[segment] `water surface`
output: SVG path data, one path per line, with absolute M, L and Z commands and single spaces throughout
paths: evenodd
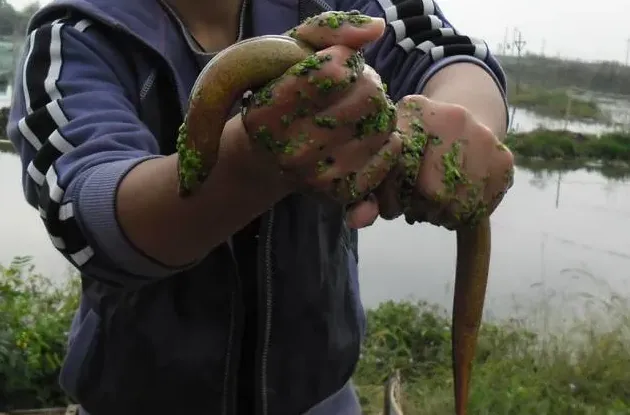
M 518 167 L 514 187 L 492 218 L 493 232 L 493 245 L 487 310 L 493 315 L 504 316 L 513 313 L 515 304 L 540 299 L 540 286 L 564 295 L 587 293 L 606 296 L 613 292 L 629 293 L 630 259 L 630 181 L 606 178 L 599 173 L 582 170 L 562 174 L 552 171 L 536 170 Z M 450 307 L 455 266 L 455 233 L 427 225 L 408 225 L 402 220 L 388 221 L 380 220 L 360 233 L 360 268 L 363 299 L 369 307 L 387 299 L 423 299 Z M 13 154 L 0 153 L 0 191 L 2 195 L 2 214 L 0 218 L 0 262 L 6 263 L 16 255 L 33 255 L 39 270 L 59 280 L 67 273 L 67 264 L 52 246 L 36 211 L 27 205 L 22 195 L 19 158 Z
M 521 167 L 517 169 L 514 187 L 492 218 L 493 242 L 487 310 L 489 316 L 514 315 L 516 305 L 548 301 L 551 292 L 553 298 L 580 297 L 586 294 L 605 299 L 613 293 L 630 294 L 630 180 L 606 177 L 595 171 L 580 170 L 566 173 L 542 169 L 538 166 Z M 409 298 L 422 299 L 450 307 L 455 266 L 455 233 L 427 225 L 408 226 L 402 219 L 390 222 L 379 220 L 370 228 L 360 232 L 360 267 L 363 298 L 368 306 L 373 306 L 384 300 Z M 0 153 L 0 187 L 2 214 L 0 218 L 0 262 L 5 264 L 17 255 L 33 255 L 40 271 L 59 280 L 67 275 L 68 263 L 52 246 L 36 211 L 27 205 L 22 195 L 19 158 L 14 154 Z M 517 108 L 513 113 L 512 127 L 518 131 L 527 131 L 543 126 L 550 128 L 567 128 L 575 132 L 596 133 L 612 130 L 609 126 L 543 118 Z M 627 104 L 608 99 L 601 102 L 609 108 L 616 108 L 615 119 L 621 121 L 622 116 L 629 113 Z M 10 91 L 0 95 L 0 106 L 10 102 Z M 558 306 L 566 307 L 563 301 Z

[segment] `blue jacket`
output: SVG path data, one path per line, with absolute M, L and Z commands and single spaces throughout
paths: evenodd
M 30 22 L 24 54 L 18 66 L 8 132 L 23 161 L 23 184 L 26 200 L 38 210 L 54 245 L 82 274 L 83 297 L 71 329 L 68 352 L 59 378 L 63 389 L 93 415 L 162 414 L 182 413 L 233 414 L 244 399 L 254 399 L 256 414 L 302 414 L 338 391 L 344 391 L 358 361 L 366 321 L 359 294 L 357 267 L 357 234 L 345 225 L 343 207 L 297 194 L 285 198 L 261 217 L 257 257 L 251 257 L 259 275 L 252 288 L 257 292 L 254 339 L 244 342 L 246 281 L 241 279 L 229 244 L 222 244 L 196 265 L 182 269 L 170 268 L 143 254 L 124 236 L 115 215 L 115 190 L 126 172 L 145 159 L 173 153 L 176 131 L 187 108 L 188 94 L 200 70 L 177 24 L 156 0 L 58 0 L 43 8 Z M 328 9 L 359 10 L 368 15 L 385 17 L 388 23 L 386 35 L 366 50 L 366 60 L 382 75 L 394 100 L 421 91 L 429 78 L 446 65 L 467 60 L 484 68 L 504 91 L 505 76 L 484 42 L 456 33 L 432 0 L 252 0 L 253 35 L 278 34 L 297 25 L 302 19 Z M 345 393 L 323 412 L 332 415 L 352 412 L 356 402 L 353 393 Z M 244 350 L 253 354 L 250 388 L 241 388 L 237 382 Z

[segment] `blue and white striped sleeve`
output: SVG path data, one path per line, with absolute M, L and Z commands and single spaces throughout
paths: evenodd
M 339 5 L 342 10 L 358 10 L 367 15 L 384 18 L 387 25 L 385 33 L 379 40 L 369 45 L 365 52 L 367 62 L 376 69 L 387 84 L 390 95 L 396 101 L 407 95 L 422 93 L 424 87 L 430 78 L 441 69 L 454 63 L 467 62 L 477 65 L 486 71 L 496 83 L 503 96 L 507 111 L 505 74 L 496 58 L 491 53 L 485 41 L 461 33 L 450 24 L 434 0 L 340 0 Z
M 20 155 L 23 169 L 22 180 L 25 197 L 29 204 L 38 210 L 52 242 L 56 249 L 84 274 L 112 285 L 126 287 L 137 286 L 157 278 L 171 275 L 179 270 L 165 266 L 143 254 L 129 241 L 118 223 L 116 215 L 116 197 L 118 186 L 128 171 L 145 160 L 160 156 L 158 142 L 137 115 L 137 82 L 126 59 L 88 19 L 64 18 L 41 24 L 29 32 L 23 54 L 17 68 L 13 101 L 7 128 L 8 135 Z

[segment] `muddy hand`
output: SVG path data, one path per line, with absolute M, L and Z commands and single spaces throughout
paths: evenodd
M 401 140 L 390 140 L 389 136 L 395 127 L 395 108 L 382 90 L 379 77 L 373 70 L 363 64 L 363 58 L 354 50 L 339 46 L 332 46 L 316 53 L 293 67 L 279 79 L 254 95 L 247 106 L 243 121 L 255 144 L 274 160 L 293 191 L 312 192 L 326 195 L 342 203 L 348 203 L 361 199 L 378 185 L 385 177 L 392 166 L 401 148 Z
M 397 126 L 405 142 L 405 152 L 414 151 L 415 163 L 393 171 L 378 191 L 380 213 L 384 218 L 391 219 L 403 214 L 410 223 L 427 222 L 453 230 L 465 225 L 474 225 L 479 219 L 489 216 L 497 207 L 513 183 L 514 166 L 512 154 L 489 129 L 477 122 L 467 110 L 460 106 L 432 101 L 419 95 L 406 96 L 397 105 L 398 122 Z M 406 193 L 401 196 L 396 190 L 401 180 L 405 179 L 406 170 L 408 178 L 404 183 Z
M 221 130 L 231 102 L 240 97 L 245 90 L 257 89 L 256 93 L 243 101 L 242 122 L 261 158 L 268 159 L 270 168 L 278 171 L 291 191 L 307 191 L 326 194 L 343 203 L 359 200 L 376 187 L 385 177 L 401 148 L 400 140 L 390 140 L 389 136 L 395 127 L 395 108 L 384 92 L 378 75 L 365 64 L 362 55 L 355 49 L 381 36 L 385 27 L 382 19 L 374 19 L 355 13 L 329 12 L 307 21 L 286 36 L 266 36 L 238 43 L 221 53 L 205 68 L 193 90 L 191 104 L 178 145 L 180 156 L 180 187 L 183 194 L 189 193 L 202 183 L 216 161 Z
M 426 221 L 439 226 L 457 230 L 457 261 L 453 321 L 453 365 L 456 407 L 456 414 L 461 415 L 466 413 L 471 370 L 476 348 L 477 334 L 482 315 L 489 267 L 491 234 L 488 216 L 495 210 L 512 183 L 513 159 L 511 154 L 488 129 L 481 125 L 462 107 L 434 102 L 420 96 L 408 96 L 398 103 L 398 129 L 404 143 L 401 160 L 376 191 L 380 213 L 387 220 L 404 214 L 409 223 Z

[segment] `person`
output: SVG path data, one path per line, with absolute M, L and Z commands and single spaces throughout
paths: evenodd
M 8 133 L 22 159 L 25 198 L 38 210 L 53 244 L 82 275 L 81 303 L 70 330 L 68 348 L 58 381 L 85 414 L 104 415 L 192 413 L 199 414 L 360 414 L 359 403 L 350 379 L 359 358 L 366 322 L 359 294 L 357 229 L 370 225 L 379 216 L 391 219 L 405 214 L 411 222 L 425 221 L 452 228 L 465 222 L 458 193 L 445 198 L 445 168 L 438 167 L 455 143 L 463 143 L 456 165 L 481 191 L 477 203 L 492 212 L 511 183 L 504 179 L 512 166 L 512 154 L 500 145 L 507 126 L 504 73 L 484 42 L 457 32 L 432 0 L 211 0 L 56 0 L 42 8 L 30 21 L 24 51 L 17 69 Z M 273 84 L 273 103 L 241 112 L 239 102 L 222 132 L 219 160 L 197 193 L 185 199 L 178 196 L 176 137 L 188 106 L 188 96 L 201 69 L 217 52 L 244 38 L 279 33 L 290 32 L 319 51 L 321 69 L 308 77 L 284 76 Z M 388 183 L 391 174 L 385 153 L 400 156 L 405 138 L 416 125 L 414 115 L 434 137 L 424 146 L 413 211 L 404 212 L 390 186 L 360 189 L 368 196 L 347 207 L 332 197 L 335 179 L 376 166 L 378 183 Z M 352 79 L 329 94 L 313 93 L 306 112 L 289 126 L 268 125 L 275 137 L 288 143 L 305 131 L 313 141 L 292 156 L 262 151 L 251 134 L 295 108 L 297 91 L 313 87 L 313 80 Z M 385 102 L 401 102 L 382 128 L 366 128 L 361 140 L 353 139 L 352 126 L 375 115 L 373 102 Z M 324 115 L 346 118 L 338 129 L 321 127 L 314 118 Z M 341 19 L 339 27 L 320 23 L 332 17 Z M 331 164 L 324 174 L 313 168 L 323 161 Z M 349 58 L 366 65 L 344 65 Z

